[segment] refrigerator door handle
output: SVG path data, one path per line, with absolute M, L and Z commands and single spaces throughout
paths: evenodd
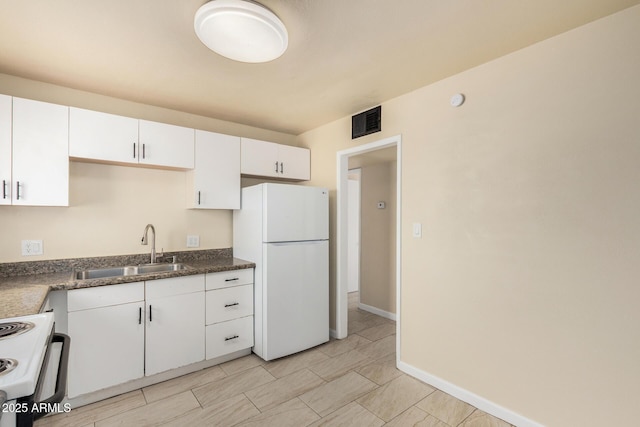
M 327 241 L 328 240 L 310 240 L 306 241 L 302 241 L 284 242 L 263 242 L 269 245 L 280 246 L 300 245 L 321 244 Z

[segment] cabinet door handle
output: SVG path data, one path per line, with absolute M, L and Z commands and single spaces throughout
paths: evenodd
M 228 341 L 233 340 L 239 338 L 239 336 L 237 335 L 233 335 L 235 336 L 227 337 L 226 336 L 225 341 Z
M 143 149 L 143 153 L 142 158 L 145 159 L 146 159 L 146 144 L 143 143 L 142 147 Z
M 136 143 L 133 143 L 133 157 L 135 160 L 136 156 Z
M 149 305 L 149 320 L 151 323 L 152 319 L 152 307 L 153 306 Z
M 139 307 L 139 322 L 138 320 L 139 325 L 141 324 L 142 320 L 142 309 L 143 308 Z
M 18 180 L 16 185 L 17 193 L 17 200 L 20 200 L 20 183 Z
M 3 180 L 3 199 L 6 199 L 7 197 L 7 185 L 6 180 Z
M 201 205 L 201 191 L 198 191 L 198 202 L 197 200 L 198 205 Z
M 276 161 L 275 164 L 275 172 L 278 173 L 278 166 L 279 162 Z
M 236 277 L 236 278 L 225 279 L 225 283 L 226 282 L 236 281 L 240 279 Z
M 283 171 L 283 167 L 284 163 L 282 161 L 280 164 L 280 173 L 284 173 Z
M 226 304 L 223 306 L 226 308 L 236 306 L 240 305 L 239 304 L 238 302 L 234 302 L 236 303 Z

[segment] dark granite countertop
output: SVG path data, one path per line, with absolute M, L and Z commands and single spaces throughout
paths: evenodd
M 224 250 L 192 251 L 167 254 L 167 258 L 173 255 L 178 256 L 178 262 L 185 264 L 188 268 L 184 270 L 107 278 L 78 280 L 73 277 L 73 272 L 77 270 L 140 264 L 147 262 L 148 255 L 138 255 L 43 261 L 27 263 L 0 264 L 0 319 L 38 313 L 45 301 L 49 291 L 77 289 L 183 276 L 241 269 L 254 268 L 255 263 L 231 257 L 232 253 L 230 249 Z

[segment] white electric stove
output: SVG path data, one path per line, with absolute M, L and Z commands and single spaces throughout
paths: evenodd
M 0 390 L 6 394 L 6 401 L 0 408 L 0 427 L 19 425 L 24 426 L 32 425 L 34 420 L 46 414 L 45 409 L 55 402 L 59 403 L 64 396 L 64 388 L 66 384 L 66 371 L 68 358 L 69 338 L 64 335 L 54 333 L 54 313 L 42 313 L 34 315 L 0 319 Z M 57 364 L 56 391 L 50 399 L 39 401 L 42 386 L 47 369 L 49 354 L 53 342 L 59 342 L 63 344 L 60 360 Z

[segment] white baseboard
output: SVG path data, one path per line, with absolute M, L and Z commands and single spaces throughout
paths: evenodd
M 396 321 L 396 314 L 382 310 L 378 308 L 361 303 L 359 303 L 358 306 L 359 309 L 372 313 L 377 315 L 391 320 Z
M 533 421 L 469 391 L 433 375 L 416 368 L 404 362 L 398 361 L 398 369 L 414 377 L 483 411 L 518 427 L 543 427 L 543 425 Z

